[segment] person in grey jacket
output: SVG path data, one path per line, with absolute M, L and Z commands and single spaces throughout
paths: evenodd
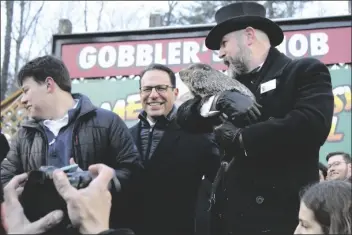
M 4 186 L 16 175 L 38 169 L 42 166 L 54 166 L 60 168 L 76 162 L 81 170 L 87 170 L 90 165 L 98 163 L 103 163 L 114 169 L 117 178 L 120 182 L 122 191 L 127 186 L 132 173 L 142 167 L 137 149 L 126 125 L 118 115 L 110 111 L 99 108 L 93 105 L 89 98 L 81 94 L 71 94 L 71 80 L 68 70 L 62 61 L 52 56 L 44 56 L 32 60 L 22 67 L 18 74 L 17 81 L 21 85 L 23 92 L 21 100 L 28 112 L 29 120 L 23 123 L 11 141 L 10 150 L 6 157 L 1 164 L 1 181 Z

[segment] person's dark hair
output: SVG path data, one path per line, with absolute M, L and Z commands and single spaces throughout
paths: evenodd
M 352 187 L 351 183 L 343 181 L 334 180 L 332 181 L 326 181 L 318 183 L 304 190 L 302 195 L 301 200 L 310 210 L 312 210 L 317 221 L 321 226 L 323 230 L 324 234 L 351 234 L 351 215 L 352 211 L 351 194 Z
M 71 81 L 69 73 L 67 68 L 63 62 L 59 59 L 55 57 L 50 55 L 39 57 L 32 60 L 23 66 L 20 70 L 18 74 L 17 81 L 21 87 L 24 81 L 24 80 L 31 76 L 36 82 L 40 84 L 44 83 L 47 77 L 52 77 L 56 84 L 64 91 L 71 93 Z
M 140 77 L 139 84 L 141 87 L 141 81 L 145 73 L 149 71 L 156 70 L 162 71 L 166 72 L 169 76 L 171 84 L 174 87 L 176 87 L 176 77 L 174 72 L 168 67 L 164 65 L 160 64 L 151 64 L 140 73 Z
M 332 157 L 338 155 L 342 155 L 344 160 L 345 160 L 346 163 L 351 163 L 351 158 L 350 154 L 346 153 L 347 152 L 338 151 L 337 152 L 333 152 L 329 153 L 326 157 L 326 161 L 327 161 Z
M 319 162 L 319 170 L 321 170 L 323 174 L 324 178 L 328 177 L 327 176 L 327 171 L 328 169 L 327 168 L 323 163 Z

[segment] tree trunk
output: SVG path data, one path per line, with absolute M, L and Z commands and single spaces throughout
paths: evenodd
M 102 11 L 103 13 L 104 5 L 104 1 L 100 1 L 101 6 L 100 7 L 99 13 L 97 21 L 97 31 L 99 31 L 101 27 Z
M 275 2 L 271 1 L 266 1 L 266 3 L 264 4 L 266 8 L 267 13 L 267 17 L 270 19 L 274 18 L 275 16 L 275 10 L 273 4 Z
M 5 37 L 4 54 L 2 67 L 1 76 L 1 99 L 2 101 L 5 97 L 8 83 L 7 83 L 9 71 L 10 54 L 11 50 L 11 42 L 12 26 L 13 16 L 14 6 L 14 2 L 12 1 L 6 1 L 6 18 L 7 16 L 6 27 Z
M 18 71 L 20 56 L 20 50 L 22 42 L 24 38 L 24 19 L 25 3 L 26 5 L 25 1 L 21 1 L 20 4 L 20 25 L 18 35 L 18 37 L 16 41 L 15 59 L 15 71 L 14 69 L 15 75 L 17 75 Z
M 88 32 L 87 15 L 88 14 L 87 11 L 87 1 L 85 1 L 84 10 L 84 20 L 85 32 Z
M 296 10 L 295 1 L 289 1 L 285 2 L 286 4 L 286 9 L 287 9 L 286 13 L 286 17 L 289 18 L 294 17 L 295 11 Z

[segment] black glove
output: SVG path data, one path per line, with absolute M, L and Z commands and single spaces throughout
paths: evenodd
M 205 118 L 200 115 L 200 109 L 206 100 L 201 98 L 199 95 L 194 98 L 186 101 L 181 105 L 177 108 L 177 114 L 176 118 L 178 125 L 185 130 L 194 133 L 209 133 L 213 132 L 213 127 L 222 123 L 218 116 Z
M 244 127 L 257 122 L 261 115 L 259 109 L 261 106 L 251 99 L 251 98 L 236 91 L 223 91 L 219 96 L 215 98 L 214 102 L 215 104 L 215 108 L 227 116 L 227 120 L 233 124 L 238 127 Z
M 221 149 L 225 151 L 226 155 L 228 155 L 232 157 L 244 153 L 240 142 L 240 137 L 242 130 L 241 128 L 236 128 L 233 124 L 229 122 L 225 122 L 225 123 L 218 127 L 214 129 L 215 138 Z

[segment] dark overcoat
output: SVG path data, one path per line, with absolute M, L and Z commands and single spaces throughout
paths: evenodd
M 134 188 L 130 189 L 129 198 L 129 215 L 131 219 L 126 226 L 132 228 L 137 234 L 154 235 L 191 235 L 195 234 L 196 217 L 195 213 L 198 190 L 204 174 L 211 180 L 214 178 L 220 163 L 220 155 L 218 147 L 214 141 L 214 137 L 210 135 L 196 134 L 189 133 L 181 129 L 173 119 L 165 129 L 164 133 L 150 159 L 144 162 L 144 168 L 140 173 Z M 140 122 L 130 129 L 137 146 L 140 150 Z
M 307 58 L 292 60 L 272 47 L 264 64 L 258 73 L 238 78 L 255 94 L 258 103 L 262 105 L 262 116 L 260 122 L 244 128 L 242 133 L 244 148 L 243 154 L 236 156 L 234 164 L 225 175 L 216 193 L 216 202 L 212 209 L 212 231 L 214 235 L 231 234 L 292 234 L 298 222 L 299 201 L 299 192 L 303 187 L 319 180 L 318 166 L 320 148 L 324 143 L 329 133 L 333 114 L 334 104 L 330 74 L 327 67 L 317 59 Z

